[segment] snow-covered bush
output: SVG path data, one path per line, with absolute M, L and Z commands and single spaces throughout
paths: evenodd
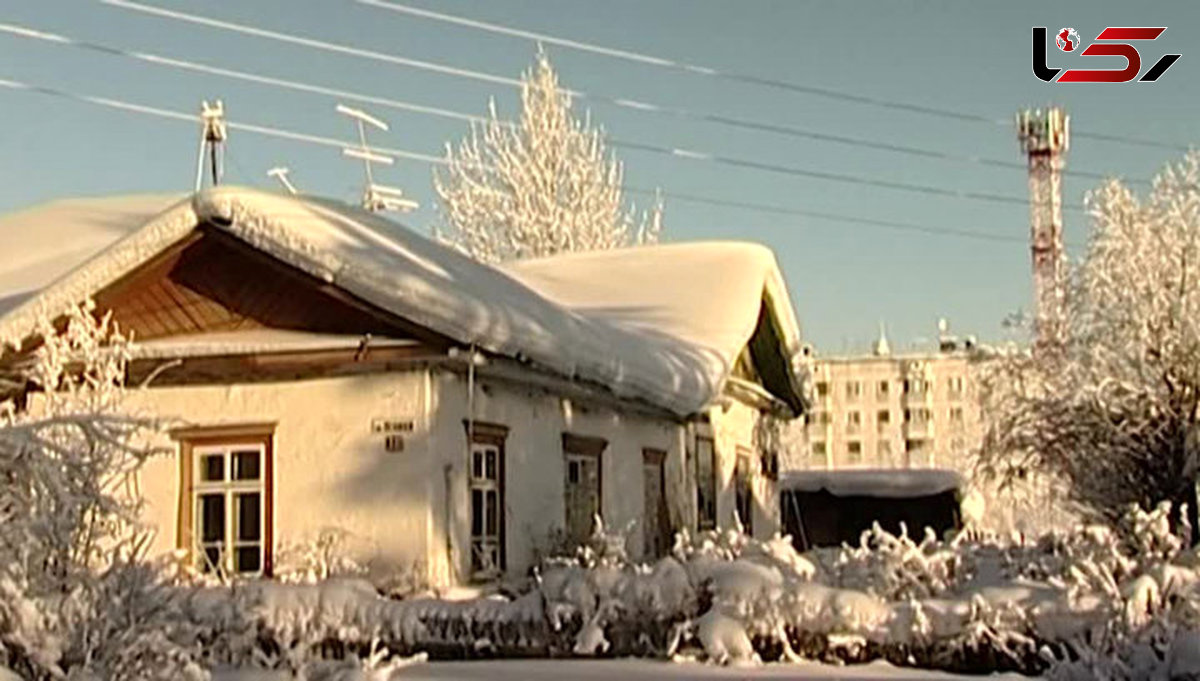
M 118 679 L 201 679 L 207 674 L 196 663 L 198 652 L 189 622 L 179 616 L 177 593 L 164 583 L 159 569 L 143 561 L 147 537 L 138 526 L 137 472 L 144 461 L 157 452 L 141 444 L 154 422 L 120 412 L 129 344 L 107 317 L 96 319 L 91 304 L 73 307 L 59 320 L 44 319 L 39 328 L 41 346 L 14 370 L 23 377 L 21 403 L 6 402 L 0 416 L 0 545 L 0 662 L 29 678 Z
M 275 568 L 275 577 L 284 583 L 315 583 L 335 577 L 346 577 L 363 576 L 368 569 L 350 557 L 345 548 L 350 533 L 344 529 L 333 527 L 321 528 L 316 536 L 307 541 L 284 544 L 279 550 Z

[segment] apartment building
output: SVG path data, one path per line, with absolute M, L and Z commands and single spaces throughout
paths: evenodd
M 969 453 L 978 446 L 982 436 L 981 413 L 977 383 L 983 355 L 976 349 L 973 339 L 960 340 L 943 334 L 935 351 L 893 354 L 883 333 L 869 355 L 816 358 L 813 371 L 815 405 L 806 418 L 801 456 L 792 456 L 793 465 L 811 469 L 936 467 L 965 470 Z

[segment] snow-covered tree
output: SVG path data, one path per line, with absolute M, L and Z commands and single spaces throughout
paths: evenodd
M 96 319 L 89 304 L 69 309 L 63 325 L 44 320 L 38 332 L 44 341 L 27 366 L 17 366 L 24 385 L 36 391 L 21 409 L 11 402 L 0 405 L 0 596 L 0 670 L 6 665 L 33 679 L 200 679 L 206 676 L 195 660 L 199 652 L 187 622 L 177 616 L 179 594 L 163 581 L 160 571 L 144 560 L 149 535 L 138 524 L 137 471 L 156 450 L 143 444 L 154 422 L 119 411 L 130 346 L 107 317 Z
M 622 199 L 623 166 L 606 149 L 603 131 L 574 116 L 570 92 L 562 88 L 546 54 L 539 51 L 534 67 L 522 75 L 521 118 L 516 124 L 499 118 L 494 100 L 490 102 L 487 122 L 472 125 L 471 133 L 456 148 L 448 144 L 446 169 L 434 172 L 434 184 L 439 200 L 442 238 L 484 262 L 545 256 L 563 252 L 597 250 L 656 241 L 661 229 L 662 201 L 640 216 Z
M 1191 512 L 1191 527 L 1196 528 L 1197 427 L 1200 423 L 1200 157 L 1194 153 L 1160 172 L 1147 196 L 1141 198 L 1119 181 L 1110 181 L 1088 195 L 1088 207 L 1094 223 L 1085 258 L 1071 273 L 1067 293 L 1066 332 L 1062 346 L 1000 360 L 987 388 L 985 412 L 991 419 L 981 455 L 982 469 L 1006 479 L 1047 473 L 1065 480 L 1070 497 L 1087 512 L 1112 519 L 1133 502 L 1149 510 L 1161 501 L 1186 502 Z

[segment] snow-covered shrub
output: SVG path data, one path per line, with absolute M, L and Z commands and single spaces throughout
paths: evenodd
M 343 529 L 334 527 L 321 528 L 316 536 L 306 541 L 284 544 L 278 552 L 275 567 L 275 577 L 284 583 L 315 583 L 335 577 L 362 576 L 368 569 L 350 557 L 344 549 L 350 533 Z
M 58 320 L 44 319 L 38 330 L 42 342 L 28 362 L 14 366 L 29 393 L 21 404 L 9 402 L 0 409 L 0 545 L 0 662 L 29 678 L 126 679 L 200 679 L 207 675 L 195 662 L 198 653 L 190 625 L 178 615 L 178 594 L 164 583 L 160 569 L 143 561 L 147 537 L 138 524 L 137 473 L 144 461 L 157 452 L 141 444 L 154 422 L 120 412 L 129 344 L 107 317 L 97 319 L 90 304 L 72 307 Z

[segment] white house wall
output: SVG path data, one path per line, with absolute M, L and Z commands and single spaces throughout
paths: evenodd
M 512 383 L 480 378 L 474 383 L 473 416 L 476 421 L 507 426 L 505 498 L 507 569 L 510 574 L 523 574 L 549 545 L 551 536 L 565 524 L 565 461 L 562 449 L 562 433 L 596 437 L 608 441 L 601 457 L 601 499 L 604 521 L 611 527 L 632 527 L 629 550 L 636 556 L 642 554 L 642 529 L 638 521 L 643 515 L 643 447 L 667 451 L 665 470 L 668 502 L 674 526 L 690 519 L 685 500 L 695 493 L 684 482 L 681 460 L 684 426 L 670 419 L 651 417 L 563 398 L 540 388 L 527 388 Z M 464 580 L 469 569 L 469 507 L 467 487 L 467 439 L 464 421 L 468 415 L 468 379 L 461 373 L 443 371 L 436 374 L 437 411 L 434 438 L 438 452 L 436 468 L 451 467 L 448 513 L 445 483 L 431 487 L 433 530 L 430 541 L 432 570 L 440 580 Z M 446 541 L 446 515 L 453 517 L 449 546 Z
M 281 547 L 313 539 L 325 528 L 349 532 L 348 550 L 359 560 L 377 558 L 390 567 L 417 568 L 434 584 L 460 583 L 469 577 L 469 510 L 467 487 L 467 379 L 462 373 L 434 369 L 333 378 L 223 386 L 180 386 L 131 391 L 128 406 L 197 427 L 274 422 L 274 550 L 278 564 Z M 562 433 L 605 439 L 601 466 L 602 512 L 610 527 L 631 528 L 629 547 L 633 556 L 643 555 L 643 448 L 667 451 L 665 470 L 667 501 L 672 528 L 695 528 L 695 484 L 690 457 L 685 466 L 684 451 L 693 448 L 696 428 L 714 436 L 718 476 L 718 521 L 721 528 L 732 527 L 735 502 L 733 479 L 740 444 L 754 452 L 755 535 L 768 535 L 776 529 L 774 486 L 759 473 L 753 433 L 759 412 L 735 400 L 710 410 L 711 424 L 686 425 L 672 419 L 566 398 L 538 388 L 485 378 L 477 379 L 472 409 L 475 420 L 507 426 L 505 499 L 507 572 L 523 575 L 565 520 Z M 175 550 L 180 473 L 177 455 L 152 460 L 143 471 L 140 487 L 146 501 L 145 519 L 157 530 L 153 548 L 157 554 Z M 385 452 L 382 435 L 371 431 L 374 419 L 414 422 L 402 452 Z M 176 446 L 163 434 L 160 444 Z
M 717 463 L 717 521 L 720 528 L 733 527 L 736 509 L 735 475 L 740 447 L 750 452 L 751 476 L 754 501 L 754 516 L 751 523 L 753 535 L 761 538 L 770 537 L 778 528 L 778 501 L 774 483 L 761 473 L 761 452 L 757 445 L 755 431 L 761 417 L 759 410 L 733 398 L 729 398 L 721 405 L 712 407 L 708 410 Z
M 277 562 L 281 546 L 314 539 L 323 528 L 336 528 L 350 532 L 347 549 L 360 559 L 380 558 L 392 565 L 410 568 L 425 561 L 429 509 L 428 485 L 441 474 L 428 454 L 427 433 L 423 415 L 428 394 L 424 371 L 242 385 L 162 387 L 130 392 L 129 405 L 165 418 L 177 418 L 191 426 L 215 426 L 277 421 L 273 442 L 274 460 L 274 544 Z M 180 482 L 178 455 L 153 459 L 144 469 L 140 483 L 146 502 L 146 518 L 156 530 L 153 548 L 158 554 L 176 549 L 177 501 Z M 385 452 L 382 435 L 372 432 L 372 419 L 412 420 L 415 430 L 407 436 L 403 452 Z M 160 442 L 174 449 L 176 445 L 163 435 Z

